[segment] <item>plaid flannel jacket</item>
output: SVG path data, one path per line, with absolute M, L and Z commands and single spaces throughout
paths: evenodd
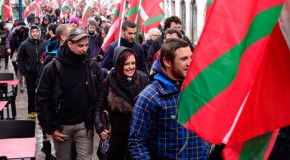
M 210 145 L 194 134 L 188 131 L 175 120 L 171 117 L 177 115 L 177 103 L 180 90 L 180 86 L 173 85 L 160 74 L 155 75 L 155 81 L 144 89 L 139 95 L 134 107 L 131 124 L 129 140 L 129 148 L 133 159 L 143 160 L 156 159 L 180 159 L 205 160 L 209 151 Z

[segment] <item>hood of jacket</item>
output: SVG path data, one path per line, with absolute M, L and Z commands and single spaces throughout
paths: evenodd
M 184 80 L 185 79 L 173 79 L 167 75 L 161 66 L 160 61 L 160 56 L 158 56 L 158 57 L 154 62 L 152 66 L 152 74 L 150 74 L 149 78 L 149 82 L 152 83 L 156 80 L 161 82 L 165 88 L 170 88 L 174 86 L 181 86 Z
M 113 60 L 113 64 L 115 68 L 117 66 L 115 66 L 117 61 L 121 54 L 125 52 L 125 51 L 129 51 L 135 53 L 135 51 L 129 48 L 121 46 L 117 47 L 116 47 L 114 51 Z
M 13 28 L 13 35 L 15 33 L 16 34 L 22 32 L 27 32 L 28 33 L 29 32 L 29 28 L 27 26 L 23 25 L 20 25 Z
M 63 64 L 67 65 L 74 68 L 76 67 L 76 68 L 80 66 L 86 61 L 93 58 L 93 57 L 88 50 L 88 53 L 85 55 L 78 55 L 71 51 L 68 46 L 64 46 L 59 49 L 58 54 L 56 54 L 55 58 L 62 62 L 63 62 Z
M 37 28 L 39 31 L 39 35 L 37 39 L 35 40 L 41 40 L 41 31 L 40 27 L 36 25 L 32 25 L 29 29 L 29 34 L 28 32 L 29 39 L 33 40 L 33 38 L 31 34 L 31 30 Z
M 50 42 L 46 45 L 45 49 L 46 51 L 46 53 L 56 55 L 58 52 L 59 45 L 59 41 L 57 40 Z

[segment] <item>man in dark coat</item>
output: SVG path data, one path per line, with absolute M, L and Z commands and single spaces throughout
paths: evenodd
M 122 35 L 120 41 L 120 46 L 122 46 L 133 49 L 136 52 L 138 61 L 137 68 L 139 70 L 145 72 L 143 73 L 148 73 L 147 65 L 145 56 L 142 48 L 141 45 L 135 42 L 134 43 L 134 39 L 136 34 L 136 25 L 133 21 L 129 20 L 127 20 L 123 22 L 122 27 L 122 32 L 121 30 Z M 104 55 L 101 65 L 102 67 L 107 69 L 110 70 L 113 66 L 113 57 L 115 48 L 119 45 L 118 44 L 119 40 L 116 40 L 108 46 Z
M 28 113 L 30 118 L 34 118 L 36 117 L 35 108 L 35 96 L 36 82 L 38 73 L 41 66 L 39 63 L 42 54 L 45 50 L 45 46 L 47 43 L 47 41 L 42 39 L 41 36 L 41 31 L 39 27 L 34 25 L 32 26 L 31 26 L 29 30 L 28 39 L 21 43 L 19 47 L 17 58 L 17 66 L 20 72 L 20 74 L 24 76 L 26 80 L 28 99 Z
M 96 24 L 95 20 L 90 20 L 88 23 L 86 31 L 88 33 L 89 37 L 89 47 L 90 51 L 94 57 L 97 57 L 100 52 L 101 48 L 101 43 L 100 45 L 101 40 L 101 36 L 100 35 L 97 31 L 97 22 Z
M 70 159 L 71 143 L 74 139 L 76 145 L 77 159 L 84 160 L 92 159 L 93 153 L 93 144 L 94 132 L 93 128 L 94 116 L 94 112 L 96 104 L 96 98 L 99 92 L 98 85 L 104 79 L 104 75 L 96 61 L 91 55 L 88 50 L 88 34 L 80 28 L 73 28 L 70 32 L 64 46 L 59 51 L 54 60 L 46 65 L 43 70 L 36 92 L 36 102 L 38 118 L 39 122 L 45 133 L 52 135 L 57 159 L 62 159 L 66 160 Z

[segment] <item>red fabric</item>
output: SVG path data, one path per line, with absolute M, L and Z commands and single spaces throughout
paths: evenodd
M 4 0 L 3 7 L 1 8 L 5 11 L 1 13 L 5 14 L 3 15 L 2 16 L 2 20 L 7 21 L 8 19 L 11 15 L 10 16 L 11 9 L 11 5 L 9 0 Z
M 104 42 L 102 46 L 102 50 L 105 52 L 108 45 L 111 44 L 111 43 L 119 38 L 120 32 L 122 13 L 124 12 L 123 9 L 126 1 L 127 4 L 127 1 L 125 0 L 123 0 L 117 4 L 117 6 L 116 10 L 119 10 L 119 15 L 117 15 L 117 16 L 113 18 L 110 29 L 109 30 L 107 36 L 104 40 Z
M 156 53 L 153 58 L 153 62 L 157 59 L 161 52 L 160 48 Z
M 256 136 L 270 131 L 278 128 L 286 126 L 290 124 L 290 91 L 290 73 L 289 75 L 290 65 L 289 61 L 290 59 L 290 51 L 282 34 L 278 23 L 273 31 L 271 35 L 257 76 L 255 80 L 251 91 L 242 113 L 229 140 L 230 141 L 243 141 Z M 256 127 L 249 127 L 249 123 L 252 126 Z

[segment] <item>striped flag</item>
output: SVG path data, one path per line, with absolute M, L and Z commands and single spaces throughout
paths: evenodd
M 67 6 L 68 8 L 67 3 L 66 1 L 63 1 L 61 8 L 60 18 L 64 18 L 64 15 L 67 14 Z
M 283 22 L 278 22 L 282 8 L 284 5 L 284 0 L 259 0 L 255 1 L 249 0 L 242 1 L 236 0 L 229 1 L 225 0 L 215 0 L 210 11 L 202 34 L 195 51 L 194 56 L 187 75 L 183 85 L 179 101 L 178 116 L 178 121 L 190 130 L 194 132 L 207 141 L 217 144 L 226 143 L 226 149 L 224 155 L 227 160 L 233 154 L 226 154 L 229 148 L 233 148 L 236 152 L 238 147 L 242 151 L 248 148 L 254 140 L 253 138 L 262 135 L 267 138 L 267 133 L 279 128 L 290 124 L 290 91 L 290 74 L 288 73 L 290 69 L 290 56 L 287 38 L 290 37 L 282 34 L 281 30 Z M 265 151 L 261 157 L 265 157 L 267 149 L 271 147 L 269 141 L 263 145 Z M 248 151 L 237 152 L 241 159 L 241 153 L 245 153 L 244 157 L 250 156 Z M 268 140 L 273 139 L 273 133 L 268 133 Z M 289 22 L 287 26 L 289 30 Z M 287 0 L 288 5 L 290 0 Z
M 151 1 L 147 0 L 143 0 L 142 4 L 142 7 L 140 15 L 141 16 L 143 21 L 144 21 L 143 26 L 144 24 L 144 32 L 147 33 L 152 28 L 157 28 L 158 26 L 161 22 L 164 17 L 165 14 L 163 10 L 160 6 L 160 2 L 161 4 L 162 0 L 153 0 Z
M 83 14 L 82 19 L 82 24 L 83 26 L 81 27 L 86 28 L 87 20 L 89 18 L 93 16 L 93 14 L 92 1 L 90 1 L 88 0 L 85 7 L 84 8 L 83 12 L 82 16 Z
M 29 14 L 32 12 L 36 13 L 35 14 L 35 16 L 38 16 L 39 18 L 42 11 L 41 8 L 42 8 L 42 4 L 41 4 L 40 0 L 36 0 L 36 1 L 31 2 L 26 8 L 23 12 L 23 18 L 26 18 L 28 15 Z
M 52 8 L 52 9 L 56 10 L 54 9 L 59 9 L 60 7 L 59 8 L 59 4 L 56 0 L 52 0 L 51 4 Z
M 124 11 L 123 12 L 123 8 L 127 5 L 127 1 L 125 0 L 120 0 L 122 1 L 118 2 L 116 9 L 114 13 L 114 16 L 112 20 L 111 26 L 106 37 L 102 46 L 102 50 L 105 52 L 108 45 L 112 43 L 113 41 L 118 39 L 120 35 L 121 20 L 122 18 L 121 16 Z
M 139 39 L 138 38 L 138 34 L 139 28 L 143 28 L 143 30 L 146 34 L 152 28 L 157 28 L 161 21 L 164 17 L 164 12 L 162 8 L 160 6 L 161 0 L 131 0 L 130 5 L 130 6 L 127 12 L 128 16 L 128 18 L 136 23 L 137 32 L 135 40 Z
M 70 7 L 71 15 L 76 15 L 76 11 L 77 1 L 73 0 L 71 1 L 70 2 Z
M 2 17 L 1 15 L 2 21 L 7 21 L 9 17 L 11 17 L 10 13 L 12 12 L 11 5 L 9 0 L 4 0 L 3 4 L 1 6 L 1 13 Z

